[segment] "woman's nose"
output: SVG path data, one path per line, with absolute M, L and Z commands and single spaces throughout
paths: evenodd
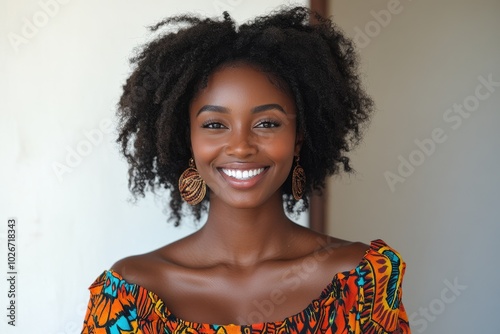
M 228 141 L 226 146 L 225 153 L 228 155 L 234 156 L 238 158 L 246 158 L 257 153 L 257 147 L 256 142 L 254 136 L 251 131 L 241 130 L 233 130 Z

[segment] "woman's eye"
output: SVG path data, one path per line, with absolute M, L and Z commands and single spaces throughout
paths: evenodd
M 218 122 L 211 121 L 209 122 L 203 123 L 202 126 L 203 128 L 212 129 L 222 129 L 226 127 L 222 124 Z
M 260 122 L 255 126 L 258 128 L 275 128 L 280 126 L 281 124 L 278 122 L 270 120 L 266 121 L 262 121 Z

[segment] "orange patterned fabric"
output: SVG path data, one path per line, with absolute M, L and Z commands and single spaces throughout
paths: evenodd
M 398 253 L 380 240 L 374 240 L 358 266 L 349 271 L 336 274 L 318 298 L 312 301 L 306 309 L 279 322 L 272 322 L 247 325 L 219 325 L 189 322 L 176 317 L 156 294 L 138 285 L 127 282 L 116 272 L 104 271 L 89 288 L 91 294 L 82 334 L 154 334 L 179 333 L 208 334 L 309 333 L 368 333 L 372 334 L 393 333 L 410 333 L 409 323 L 402 301 L 402 282 L 405 269 L 405 264 Z

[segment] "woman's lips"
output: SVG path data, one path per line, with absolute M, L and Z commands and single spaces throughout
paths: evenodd
M 247 168 L 241 168 L 219 167 L 218 169 L 221 175 L 225 180 L 230 185 L 234 188 L 239 189 L 245 189 L 253 187 L 256 184 L 263 178 L 267 171 L 269 167 Z
M 235 178 L 241 181 L 246 180 L 248 180 L 262 173 L 265 169 L 266 168 L 246 169 L 237 169 L 221 168 L 221 171 L 226 175 L 230 177 Z

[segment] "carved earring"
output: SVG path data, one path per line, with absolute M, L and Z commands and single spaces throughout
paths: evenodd
M 304 191 L 306 183 L 305 171 L 304 170 L 299 164 L 299 156 L 295 156 L 296 165 L 293 171 L 292 178 L 292 192 L 294 199 L 298 201 L 302 198 Z
M 204 198 L 206 194 L 206 184 L 200 175 L 195 166 L 193 158 L 189 159 L 189 166 L 181 175 L 178 182 L 178 186 L 180 191 L 181 197 L 189 204 L 193 206 L 199 204 Z

